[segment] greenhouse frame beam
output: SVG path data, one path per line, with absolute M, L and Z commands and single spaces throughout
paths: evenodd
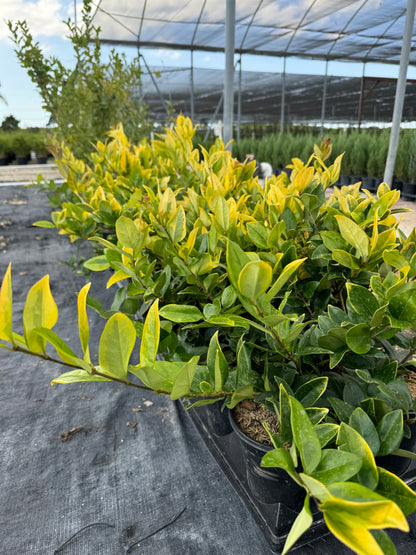
M 343 61 L 362 62 L 362 58 L 357 56 L 347 55 L 340 56 L 335 54 L 330 54 L 326 53 L 320 54 L 315 53 L 311 54 L 303 51 L 291 51 L 290 53 L 285 50 L 270 50 L 262 49 L 258 50 L 251 48 L 239 48 L 237 47 L 234 54 L 276 57 L 294 57 L 302 59 L 308 59 L 326 61 Z M 130 46 L 158 49 L 190 50 L 192 47 L 194 51 L 207 52 L 225 52 L 225 48 L 208 46 L 198 44 L 194 45 L 181 43 L 175 43 L 160 41 L 142 41 L 118 39 L 107 39 L 103 38 L 99 40 L 101 44 Z M 384 59 L 382 64 L 397 65 L 397 60 L 392 60 Z M 375 57 L 367 57 L 366 62 L 380 63 L 379 59 Z
M 228 143 L 232 140 L 233 136 L 234 82 L 234 62 L 235 40 L 235 26 L 236 4 L 236 0 L 227 0 L 226 7 L 225 36 L 225 64 L 224 87 L 224 109 L 223 113 L 224 121 L 224 144 Z M 227 148 L 232 151 L 231 145 Z
M 397 81 L 396 91 L 393 114 L 392 125 L 386 164 L 384 175 L 384 181 L 391 186 L 394 170 L 398 147 L 401 121 L 403 110 L 407 76 L 407 72 L 409 61 L 412 38 L 412 32 L 415 18 L 416 0 L 408 0 L 404 30 L 402 47 L 400 60 L 399 75 Z

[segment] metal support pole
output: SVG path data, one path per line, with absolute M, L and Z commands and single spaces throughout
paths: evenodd
M 238 141 L 241 137 L 241 119 L 242 97 L 242 64 L 241 57 L 240 55 L 239 64 L 239 77 L 238 96 L 237 115 L 238 117 L 237 136 Z
M 232 140 L 233 132 L 233 128 L 234 80 L 234 59 L 235 37 L 235 0 L 227 0 L 226 5 L 225 39 L 225 65 L 224 88 L 224 143 L 226 144 Z M 228 150 L 232 150 L 230 145 Z
M 328 67 L 328 59 L 326 62 L 326 66 L 324 78 L 323 91 L 322 101 L 321 116 L 321 137 L 323 137 L 324 133 L 324 125 L 326 106 L 327 87 Z
M 384 180 L 387 184 L 391 185 L 393 177 L 394 169 L 398 147 L 401 120 L 403 109 L 406 84 L 407 70 L 409 61 L 411 42 L 415 16 L 416 0 L 408 0 L 402 46 L 400 62 L 399 74 L 397 82 L 392 124 L 388 153 L 384 176 Z
M 284 58 L 284 62 L 282 78 L 282 82 L 281 103 L 281 130 L 280 128 L 281 133 L 284 133 L 285 115 L 285 92 L 286 70 L 286 58 Z
M 358 111 L 358 133 L 361 133 L 362 114 L 364 99 L 365 77 L 363 73 L 363 75 L 361 81 L 360 93 Z
M 212 118 L 213 122 L 217 118 L 219 111 L 223 102 L 223 96 L 222 94 L 218 102 Z M 207 126 L 207 129 L 203 141 L 206 142 L 211 132 L 211 130 L 209 126 Z
M 193 123 L 194 121 L 195 114 L 194 111 L 194 73 L 193 54 L 193 50 L 191 50 L 191 58 L 190 79 L 190 101 L 191 107 L 190 105 L 191 119 Z

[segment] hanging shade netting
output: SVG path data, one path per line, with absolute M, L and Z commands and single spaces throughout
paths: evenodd
M 347 60 L 399 64 L 407 0 L 400 0 L 236 0 L 235 52 L 276 56 L 293 56 L 329 60 Z M 225 19 L 226 3 L 215 0 L 134 0 L 96 0 L 96 9 L 93 23 L 101 28 L 102 41 L 117 44 L 133 44 L 139 47 L 166 48 L 213 51 L 225 51 Z M 416 63 L 416 51 L 412 49 L 410 63 Z
M 329 123 L 356 124 L 359 118 L 360 92 L 363 85 L 362 122 L 391 122 L 396 86 L 395 80 L 380 80 L 373 78 L 365 78 L 363 84 L 360 78 L 328 76 L 327 80 L 325 121 Z M 144 71 L 141 90 L 137 92 L 143 102 L 149 106 L 149 112 L 156 121 L 162 122 L 166 121 L 166 111 L 159 94 L 172 106 L 175 112 L 189 115 L 191 111 L 190 84 L 191 72 L 190 68 L 171 68 L 155 67 L 151 70 L 156 77 L 158 91 L 149 75 Z M 282 86 L 283 74 L 262 73 L 242 71 L 241 122 L 279 123 L 281 116 Z M 295 124 L 312 121 L 321 122 L 321 101 L 324 76 L 318 75 L 285 74 L 285 122 Z M 222 98 L 224 74 L 223 70 L 194 68 L 193 73 L 194 101 L 194 112 L 198 121 L 207 122 L 213 119 L 215 109 L 219 107 L 217 118 L 222 119 L 222 105 L 218 106 Z M 407 84 L 407 91 L 402 121 L 415 121 L 416 82 L 412 81 Z M 235 90 L 238 91 L 239 71 L 234 74 Z M 237 93 L 236 91 L 234 107 L 237 121 Z

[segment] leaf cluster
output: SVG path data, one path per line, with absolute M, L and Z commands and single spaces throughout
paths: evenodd
M 83 288 L 77 299 L 81 357 L 52 332 L 58 313 L 45 278 L 32 287 L 23 316 L 24 336 L 13 333 L 11 325 L 12 295 L 9 269 L 1 289 L 0 339 L 4 347 L 48 358 L 46 342 L 54 347 L 61 363 L 71 368 L 53 382 L 114 381 L 203 404 L 221 400 L 230 408 L 249 397 L 277 410 L 281 431 L 271 465 L 283 467 L 318 503 L 332 532 L 354 549 L 390 549 L 389 539 L 379 529 L 390 526 L 405 527 L 402 515 L 414 510 L 411 494 L 403 492 L 407 505 L 389 491 L 407 487 L 375 464 L 374 458 L 394 453 L 411 458 L 413 454 L 399 449 L 403 437 L 410 437 L 415 405 L 407 383 L 413 379 L 413 356 L 416 350 L 416 231 L 406 237 L 400 230 L 395 206 L 400 194 L 382 183 L 374 196 L 357 184 L 339 189 L 334 186 L 341 170 L 341 155 L 329 166 L 330 142 L 315 147 L 306 163 L 294 157 L 288 171 L 261 184 L 254 176 L 255 162 L 239 164 L 219 141 L 201 154 L 192 142 L 196 131 L 190 120 L 181 116 L 153 143 L 130 144 L 120 125 L 110 133 L 107 143 L 99 142 L 88 164 L 74 156 L 68 147 L 55 148 L 55 157 L 71 195 L 52 215 L 52 222 L 39 222 L 68 235 L 72 241 L 89 239 L 96 248 L 96 254 L 84 264 L 88 270 L 109 272 L 108 287 L 116 287 L 112 306 L 107 310 Z M 108 319 L 100 340 L 98 363 L 89 359 L 87 305 Z M 296 526 L 302 531 L 310 519 L 308 500 Z M 140 363 L 129 363 L 138 336 L 140 340 Z M 292 447 L 289 454 L 283 446 L 287 441 Z

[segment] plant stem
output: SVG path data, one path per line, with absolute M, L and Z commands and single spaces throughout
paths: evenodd
M 171 395 L 171 392 L 166 390 L 156 390 L 144 385 L 133 383 L 125 379 L 119 378 L 100 372 L 91 364 L 91 372 L 85 371 L 92 375 L 96 375 L 127 386 L 138 388 L 138 389 L 152 392 L 158 395 Z M 51 357 L 44 353 L 37 353 L 27 350 L 15 345 L 11 348 L 1 345 L 8 350 L 19 352 L 37 357 L 49 362 L 51 362 L 71 368 L 85 370 L 78 365 L 73 364 Z M 190 393 L 183 396 L 184 398 L 201 400 L 206 399 L 221 399 L 233 395 L 234 391 L 223 391 L 219 392 L 216 392 L 204 394 L 205 393 Z M 261 392 L 252 392 L 254 397 L 261 395 Z

